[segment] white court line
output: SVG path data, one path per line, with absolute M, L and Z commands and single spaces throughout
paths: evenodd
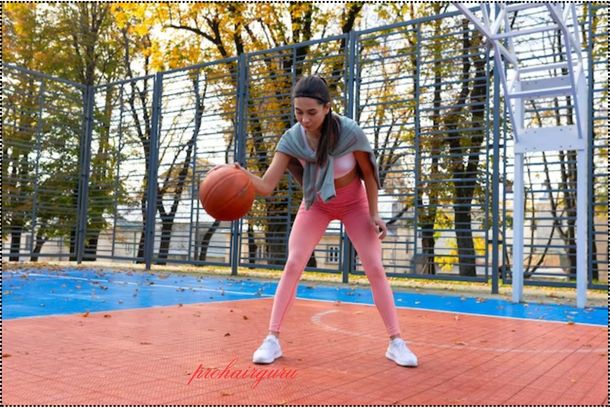
M 451 310 L 435 309 L 413 306 L 406 306 L 396 305 L 396 309 L 401 309 L 415 311 L 424 311 L 471 316 L 495 318 L 505 319 L 520 320 L 542 323 L 567 324 L 572 323 L 576 325 L 581 325 L 595 327 L 607 327 L 602 324 L 589 323 L 583 322 L 578 322 L 570 320 L 563 321 L 559 320 L 537 319 L 524 317 L 488 314 L 459 311 Z M 363 306 L 375 307 L 375 304 L 352 302 L 340 300 L 339 303 Z M 315 301 L 330 303 L 337 303 L 337 300 L 312 299 L 299 297 L 296 298 L 300 300 Z
M 270 297 L 274 295 L 267 295 L 249 292 L 243 292 L 230 290 L 214 289 L 203 287 L 188 287 L 153 283 L 153 285 L 148 285 L 148 286 L 168 288 L 179 289 L 184 289 L 184 291 L 197 291 L 206 292 L 225 293 L 241 295 L 256 296 L 263 298 Z M 143 284 L 134 282 L 126 281 L 101 279 L 99 278 L 95 279 L 58 275 L 54 275 L 35 273 L 28 273 L 27 276 L 57 278 L 69 280 L 75 280 L 91 282 L 98 282 L 111 283 L 126 284 L 136 286 L 143 286 Z M 23 273 L 8 271 L 6 272 L 10 273 L 22 275 Z
M 523 353 L 597 353 L 606 352 L 609 350 L 600 348 L 578 349 L 545 349 L 541 350 L 525 349 L 498 348 L 486 347 L 480 347 L 464 345 L 432 344 L 429 341 L 423 342 L 408 340 L 407 344 L 415 344 L 428 347 L 441 348 L 445 349 L 487 351 L 487 352 L 506 353 L 510 352 Z M 337 310 L 331 309 L 313 315 L 310 320 L 314 324 L 326 330 L 335 332 L 346 335 L 375 339 L 379 339 L 379 336 L 375 336 L 365 333 L 352 331 L 336 327 L 322 321 L 323 317 L 329 314 L 340 312 Z

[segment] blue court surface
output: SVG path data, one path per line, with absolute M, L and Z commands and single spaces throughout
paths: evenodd
M 52 270 L 38 269 L 22 269 L 2 272 L 2 318 L 6 319 L 105 311 L 185 304 L 264 298 L 272 298 L 278 282 L 245 278 L 203 277 L 175 274 L 161 274 L 138 272 L 124 272 L 75 269 Z M 564 322 L 604 326 L 608 326 L 608 307 L 591 307 L 583 309 L 565 305 L 537 304 L 516 304 L 502 300 L 413 293 L 394 289 L 396 307 L 403 308 L 524 319 Z M 373 305 L 370 289 L 327 285 L 301 281 L 296 296 L 301 299 Z

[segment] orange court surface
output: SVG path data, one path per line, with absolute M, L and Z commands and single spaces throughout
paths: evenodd
M 321 404 L 474 405 L 479 404 L 608 405 L 608 325 L 552 320 L 544 316 L 533 318 L 485 315 L 485 310 L 518 310 L 517 306 L 478 300 L 472 302 L 468 313 L 457 310 L 470 302 L 465 298 L 438 297 L 437 302 L 455 310 L 418 309 L 429 294 L 410 301 L 413 294 L 395 291 L 398 310 L 403 336 L 420 360 L 417 368 L 400 367 L 384 357 L 387 341 L 381 318 L 373 305 L 346 301 L 313 299 L 313 293 L 339 293 L 339 288 L 299 287 L 312 293 L 311 300 L 301 291 L 285 321 L 280 339 L 284 356 L 271 365 L 253 365 L 251 356 L 266 334 L 274 287 L 238 279 L 226 280 L 222 289 L 215 289 L 210 281 L 193 280 L 189 292 L 167 277 L 137 275 L 97 274 L 93 276 L 79 272 L 41 273 L 21 272 L 3 275 L 3 298 L 2 403 L 8 405 L 76 405 L 92 404 L 201 405 L 262 404 L 317 405 Z M 589 308 L 585 313 L 606 313 L 608 308 Z M 163 306 L 150 301 L 166 298 Z M 567 316 L 581 313 L 565 308 Z M 192 293 L 191 298 L 178 298 L 188 292 Z M 259 285 L 254 298 L 248 294 Z M 535 304 L 520 309 L 535 309 Z M 245 298 L 231 299 L 231 294 Z
M 448 405 L 507 404 L 608 405 L 608 329 L 602 325 L 481 315 L 400 307 L 398 311 L 403 335 L 419 359 L 419 368 L 403 368 L 384 357 L 387 341 L 381 319 L 373 305 L 298 298 L 289 313 L 280 338 L 284 356 L 269 366 L 252 365 L 251 356 L 266 334 L 272 298 L 264 297 L 246 299 L 132 308 L 3 319 L 2 402 L 7 405 L 137 404 L 176 405 L 286 404 L 294 405 L 344 404 L 409 405 L 431 404 Z

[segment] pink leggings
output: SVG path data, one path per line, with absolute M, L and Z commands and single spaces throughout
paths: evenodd
M 271 316 L 269 330 L 279 332 L 283 320 L 295 297 L 297 286 L 303 271 L 315 247 L 319 242 L 331 220 L 338 219 L 343 223 L 361 261 L 368 279 L 371 285 L 374 301 L 390 336 L 399 335 L 399 325 L 392 290 L 386 277 L 381 258 L 381 244 L 374 227 L 370 222 L 370 218 L 366 191 L 361 180 L 356 178 L 352 183 L 336 190 L 336 197 L 325 203 L 318 198 L 308 210 L 301 204 L 290 235 L 289 244 L 289 255 L 275 295 Z

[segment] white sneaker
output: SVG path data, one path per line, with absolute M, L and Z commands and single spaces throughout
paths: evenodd
M 273 335 L 268 335 L 264 340 L 260 347 L 254 352 L 252 362 L 259 364 L 269 364 L 273 362 L 278 358 L 282 356 L 282 353 L 278 338 Z
M 386 352 L 386 357 L 401 366 L 414 367 L 418 366 L 418 361 L 415 355 L 408 347 L 403 339 L 399 338 L 394 338 L 390 343 Z

